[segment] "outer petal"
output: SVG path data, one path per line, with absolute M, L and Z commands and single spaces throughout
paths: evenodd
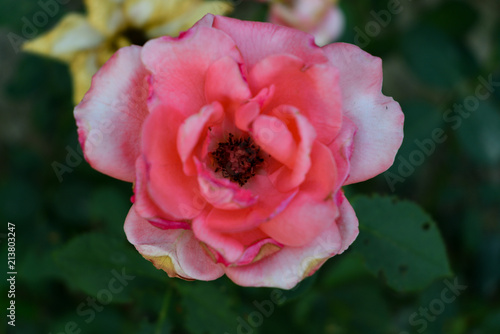
M 158 106 L 153 110 L 143 126 L 142 147 L 143 158 L 146 164 L 145 180 L 140 181 L 147 183 L 149 195 L 162 210 L 177 220 L 191 219 L 199 214 L 203 209 L 206 203 L 199 191 L 196 176 L 189 176 L 184 173 L 182 161 L 178 153 L 177 144 L 178 130 L 182 124 L 183 118 L 180 114 L 162 106 Z
M 93 168 L 118 179 L 132 182 L 135 178 L 135 161 L 139 155 L 139 147 L 141 127 L 148 113 L 146 103 L 148 91 L 148 86 L 145 78 L 148 73 L 140 61 L 140 47 L 132 46 L 119 50 L 101 69 L 93 78 L 91 89 L 87 93 L 81 103 L 77 105 L 74 112 L 78 128 L 79 140 L 87 160 Z
M 217 30 L 204 27 L 191 29 L 176 39 L 165 37 L 149 41 L 143 48 L 142 59 L 145 65 L 152 73 L 152 85 L 153 89 L 151 103 L 159 103 L 167 107 L 174 112 L 178 112 L 187 117 L 199 111 L 203 105 L 207 104 L 205 96 L 205 85 L 206 73 L 211 64 L 223 57 L 228 56 L 233 58 L 236 62 L 241 62 L 241 58 L 234 42 L 225 34 Z
M 297 30 L 268 23 L 244 21 L 221 16 L 215 16 L 208 14 L 194 26 L 211 26 L 221 30 L 230 36 L 235 41 L 243 56 L 245 63 L 249 70 L 258 62 L 270 55 L 277 54 L 290 54 L 300 58 L 308 65 L 313 64 L 323 63 L 327 61 L 320 48 L 315 45 L 313 36 Z
M 336 197 L 336 203 L 339 208 L 340 212 L 339 218 L 338 218 L 336 223 L 339 229 L 341 237 L 342 243 L 341 247 L 338 252 L 339 255 L 344 252 L 354 241 L 359 233 L 359 223 L 354 210 L 342 192 L 339 192 Z
M 213 280 L 218 278 L 223 275 L 223 270 L 221 266 L 214 263 L 212 259 L 207 255 L 191 231 L 181 229 L 165 230 L 155 227 L 146 220 L 137 215 L 133 205 L 126 219 L 124 228 L 129 242 L 133 244 L 141 254 L 145 258 L 152 262 L 158 269 L 162 269 L 171 277 L 179 277 L 184 279 Z
M 63 17 L 59 23 L 51 30 L 47 33 L 23 44 L 23 50 L 40 54 L 46 56 L 52 57 L 69 62 L 75 55 L 78 52 L 95 48 L 101 44 L 104 40 L 104 36 L 90 25 L 84 15 L 71 13 Z
M 327 229 L 306 246 L 300 247 L 285 247 L 274 254 L 257 262 L 245 266 L 233 267 L 229 267 L 225 269 L 227 276 L 236 283 L 243 286 L 268 287 L 276 287 L 284 289 L 290 289 L 303 279 L 311 275 L 329 258 L 337 254 L 341 248 L 342 243 L 340 234 L 336 224 L 331 224 L 329 228 Z
M 354 139 L 351 161 L 350 175 L 347 180 L 346 184 L 364 181 L 381 173 L 391 166 L 403 139 L 403 125 L 404 117 L 399 104 L 390 97 L 384 96 L 381 91 L 382 85 L 382 66 L 381 59 L 371 56 L 356 46 L 342 43 L 334 43 L 323 48 L 331 63 L 339 69 L 340 75 L 340 86 L 342 90 L 342 102 L 344 113 L 348 118 L 354 122 L 358 129 Z

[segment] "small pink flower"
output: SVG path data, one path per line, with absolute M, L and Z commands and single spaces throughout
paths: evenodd
M 269 21 L 273 23 L 295 28 L 313 34 L 315 37 L 316 44 L 322 46 L 327 44 L 338 38 L 342 34 L 344 27 L 344 16 L 337 4 L 337 0 L 263 0 L 271 3 L 269 17 Z
M 144 47 L 132 46 L 120 49 L 94 76 L 91 88 L 75 110 L 79 136 L 87 161 L 96 169 L 115 178 L 134 183 L 134 203 L 125 222 L 127 238 L 144 257 L 172 276 L 188 279 L 213 280 L 225 274 L 239 285 L 291 288 L 304 278 L 312 274 L 329 258 L 346 250 L 358 235 L 358 222 L 353 210 L 342 191 L 342 186 L 371 178 L 387 169 L 392 163 L 403 138 L 403 116 L 399 104 L 381 93 L 382 79 L 381 60 L 366 53 L 355 46 L 342 43 L 316 47 L 312 36 L 300 31 L 267 23 L 247 22 L 208 14 L 192 28 L 177 38 L 163 37 L 149 41 Z

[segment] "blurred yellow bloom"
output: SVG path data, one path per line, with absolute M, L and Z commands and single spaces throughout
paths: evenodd
M 180 31 L 187 30 L 207 13 L 222 15 L 226 14 L 232 10 L 231 4 L 224 1 L 183 0 L 84 0 L 87 10 L 87 15 L 72 13 L 68 14 L 50 31 L 24 44 L 23 50 L 55 58 L 68 63 L 73 79 L 74 92 L 73 97 L 75 105 L 79 102 L 90 86 L 92 76 L 119 48 L 133 44 L 141 45 L 150 39 L 165 35 L 177 35 Z

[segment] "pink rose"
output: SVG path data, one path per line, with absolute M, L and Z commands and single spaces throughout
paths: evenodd
M 358 234 L 358 219 L 340 187 L 366 180 L 386 170 L 392 163 L 403 138 L 403 116 L 399 104 L 381 93 L 382 79 L 381 60 L 366 53 L 355 46 L 341 43 L 320 47 L 316 46 L 311 35 L 296 30 L 267 23 L 247 22 L 208 14 L 192 28 L 177 38 L 165 37 L 151 40 L 142 47 L 133 46 L 120 49 L 95 75 L 90 89 L 75 110 L 80 142 L 88 162 L 96 169 L 115 178 L 134 183 L 134 203 L 125 222 L 125 231 L 128 239 L 146 259 L 172 276 L 188 279 L 213 280 L 224 274 L 239 285 L 291 288 L 304 278 L 314 273 L 327 259 L 346 250 Z

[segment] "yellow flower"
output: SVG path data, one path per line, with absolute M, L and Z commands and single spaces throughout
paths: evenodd
M 76 13 L 69 13 L 50 31 L 33 40 L 26 42 L 23 46 L 23 50 L 55 58 L 68 63 L 72 75 L 74 90 L 73 98 L 75 105 L 79 102 L 90 86 L 92 76 L 119 48 L 133 44 L 141 45 L 150 39 L 165 35 L 175 36 L 181 31 L 186 30 L 208 13 L 223 15 L 231 11 L 233 7 L 226 1 L 180 0 L 84 0 L 87 10 L 87 16 Z

